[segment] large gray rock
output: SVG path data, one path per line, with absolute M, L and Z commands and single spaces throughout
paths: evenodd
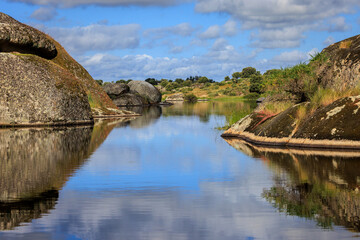
M 55 45 L 48 39 L 46 35 L 38 30 L 26 25 L 19 22 L 9 16 L 5 14 L 0 12 L 0 52 L 10 52 L 29 53 L 37 55 L 47 59 L 51 59 L 55 58 L 57 54 L 57 50 Z
M 161 100 L 161 94 L 159 90 L 149 83 L 144 81 L 132 81 L 128 83 L 129 86 L 131 91 L 136 91 L 141 96 L 150 104 L 155 104 L 160 102 Z
M 0 125 L 51 125 L 74 124 L 93 122 L 92 117 L 91 110 L 86 93 L 78 80 L 66 70 L 51 62 L 35 55 L 23 55 L 8 53 L 0 53 Z
M 105 91 L 109 96 L 112 100 L 114 100 L 120 97 L 120 95 L 127 93 L 131 90 L 130 89 L 128 85 L 123 83 L 109 83 L 105 85 L 104 86 L 103 88 Z
M 140 106 L 145 105 L 148 103 L 143 98 L 136 93 L 128 92 L 130 93 L 125 93 L 118 96 L 112 101 L 118 106 Z

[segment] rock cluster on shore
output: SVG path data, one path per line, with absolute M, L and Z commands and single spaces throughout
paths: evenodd
M 105 91 L 117 106 L 139 106 L 159 104 L 161 100 L 161 94 L 159 90 L 149 83 L 142 81 L 132 81 L 128 84 L 122 83 L 108 83 L 103 86 L 103 88 Z

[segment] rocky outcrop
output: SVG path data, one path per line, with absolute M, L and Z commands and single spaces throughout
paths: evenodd
M 335 43 L 324 49 L 321 53 L 324 60 L 317 68 L 316 72 L 318 77 L 319 81 L 324 88 L 332 88 L 341 91 L 355 87 L 358 87 L 360 83 L 360 35 L 358 35 L 339 42 Z
M 179 101 L 183 102 L 184 100 L 184 94 L 182 93 L 177 93 L 173 94 L 167 97 L 166 100 L 167 101 L 171 102 L 174 101 Z
M 21 125 L 56 125 L 75 124 L 90 123 L 93 121 L 91 111 L 86 94 L 81 84 L 73 75 L 69 74 L 66 70 L 51 62 L 35 55 L 25 55 L 9 53 L 0 53 L 0 63 L 1 67 L 0 72 L 1 77 L 0 80 L 0 126 Z
M 222 137 L 239 137 L 256 144 L 283 146 L 330 148 L 360 149 L 360 126 L 358 123 L 360 116 L 360 96 L 342 98 L 325 107 L 322 107 L 316 110 L 311 114 L 309 109 L 307 109 L 307 103 L 298 104 L 275 116 L 257 112 L 250 114 L 233 125 L 230 129 L 223 133 Z M 299 118 L 301 110 L 308 114 Z
M 13 52 L 15 51 L 21 53 L 33 54 L 47 59 L 51 59 L 55 58 L 57 54 L 57 50 L 55 45 L 49 40 L 45 34 L 31 27 L 21 23 L 15 20 L 6 14 L 0 13 L 0 52 Z
M 105 85 L 104 86 L 103 88 L 105 91 L 109 96 L 113 100 L 117 98 L 121 95 L 125 93 L 129 93 L 130 89 L 128 85 L 124 83 L 109 83 Z
M 159 104 L 161 100 L 161 93 L 152 85 L 146 82 L 142 81 L 131 81 L 128 85 L 123 83 L 108 83 L 103 86 L 103 88 L 105 91 L 117 106 L 139 106 Z
M 1 77 L 0 81 L 1 87 L 0 92 L 0 125 L 54 125 L 88 123 L 93 123 L 93 115 L 126 115 L 130 114 L 119 110 L 103 90 L 93 79 L 86 70 L 67 53 L 60 44 L 47 35 L 33 28 L 19 22 L 4 13 L 0 13 L 0 60 L 2 68 L 0 69 Z
M 130 81 L 128 84 L 130 88 L 130 90 L 136 92 L 142 97 L 143 97 L 148 104 L 156 104 L 160 102 L 161 100 L 161 94 L 159 90 L 151 84 L 147 82 L 143 81 Z

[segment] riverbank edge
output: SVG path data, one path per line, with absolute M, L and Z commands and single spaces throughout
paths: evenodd
M 248 132 L 234 133 L 229 132 L 221 134 L 221 137 L 225 138 L 236 138 L 241 139 L 252 144 L 260 146 L 283 147 L 305 148 L 324 149 L 337 149 L 356 150 L 360 150 L 360 141 L 344 140 L 331 140 L 325 139 L 321 140 L 317 140 L 301 138 L 282 138 L 264 137 L 258 136 L 252 133 Z

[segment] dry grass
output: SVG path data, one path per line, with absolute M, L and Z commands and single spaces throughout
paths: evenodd
M 346 40 L 348 41 L 344 41 L 340 43 L 339 48 L 341 49 L 345 49 L 350 48 L 350 47 L 352 43 L 352 41 L 350 40 Z
M 270 103 L 266 103 L 262 112 L 263 113 L 267 115 L 275 115 L 287 109 L 293 105 L 293 103 L 289 102 L 268 102 Z
M 360 94 L 360 89 L 359 87 L 340 92 L 332 89 L 326 89 L 319 87 L 312 97 L 311 98 L 311 112 L 313 112 L 320 107 L 324 107 L 328 105 L 341 98 L 351 96 L 355 96 Z

